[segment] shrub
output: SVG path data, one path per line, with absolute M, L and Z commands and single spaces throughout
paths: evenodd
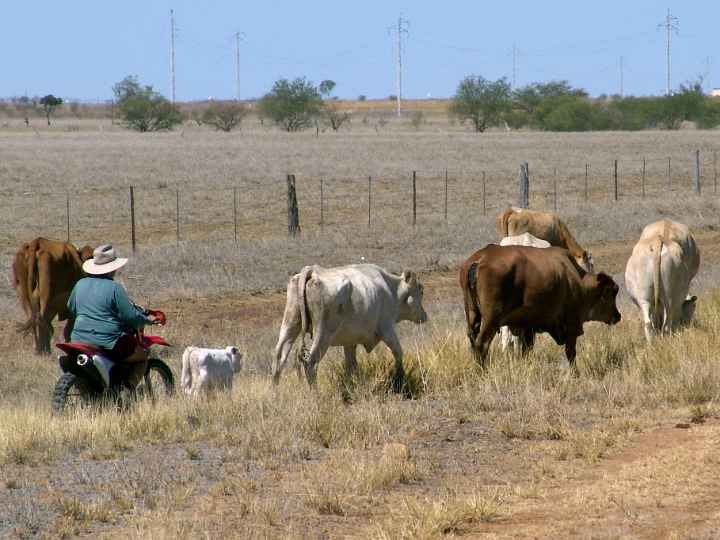
M 127 127 L 142 132 L 169 130 L 183 121 L 182 116 L 178 108 L 159 93 L 154 91 L 152 86 L 140 86 L 137 77 L 129 76 L 113 86 L 113 91 L 116 97 L 119 114 Z
M 468 76 L 459 83 L 456 93 L 452 100 L 449 111 L 462 122 L 470 119 L 476 132 L 484 132 L 488 127 L 498 125 L 504 113 L 510 110 L 511 105 L 510 94 L 510 86 L 505 78 L 494 81 L 489 81 L 480 76 Z
M 242 121 L 248 113 L 248 109 L 244 105 L 237 103 L 212 103 L 204 112 L 201 118 L 201 122 L 209 125 L 220 131 L 229 132 L 240 126 Z
M 286 79 L 276 81 L 271 91 L 261 98 L 258 104 L 258 108 L 261 116 L 269 118 L 289 132 L 300 131 L 313 125 L 314 121 L 320 114 L 324 105 L 319 91 L 312 83 L 303 78 L 296 78 L 292 82 Z

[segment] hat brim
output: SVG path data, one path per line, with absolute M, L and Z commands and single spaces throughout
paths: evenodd
M 117 270 L 122 267 L 128 262 L 128 258 L 118 258 L 110 262 L 100 265 L 96 264 L 92 258 L 84 262 L 82 266 L 84 272 L 93 275 L 101 275 L 110 273 Z

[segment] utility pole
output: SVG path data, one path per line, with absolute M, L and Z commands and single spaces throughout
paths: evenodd
M 239 31 L 235 33 L 236 45 L 236 100 L 240 102 L 240 43 L 242 39 L 244 39 L 245 34 Z
M 710 79 L 711 67 L 712 60 L 710 56 L 706 57 L 704 78 L 703 81 L 706 86 L 708 92 L 712 91 L 712 87 Z
M 512 55 L 512 88 L 515 89 L 517 84 L 517 67 L 518 51 L 516 45 L 517 44 L 513 44 Z
M 623 63 L 624 59 L 623 56 L 620 56 L 620 61 L 619 65 L 620 71 L 620 98 L 624 98 L 624 68 Z
M 408 29 L 409 21 L 400 15 L 398 19 L 396 28 L 390 27 L 389 32 L 395 32 L 397 40 L 396 45 L 397 52 L 396 73 L 396 90 L 397 112 L 397 116 L 401 117 L 402 99 L 402 66 L 403 44 L 403 35 L 408 35 Z
M 171 92 L 172 102 L 175 103 L 176 99 L 176 81 L 175 58 L 175 43 L 176 31 L 174 14 L 174 10 L 172 8 L 170 11 L 170 26 L 171 48 Z
M 671 36 L 673 30 L 677 34 L 679 27 L 679 21 L 677 17 L 671 15 L 670 9 L 668 7 L 667 15 L 664 22 L 660 23 L 657 27 L 664 27 L 667 33 L 666 44 L 667 68 L 666 96 L 671 96 Z

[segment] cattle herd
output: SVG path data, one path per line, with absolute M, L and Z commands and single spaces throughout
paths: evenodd
M 574 364 L 577 340 L 586 322 L 597 321 L 613 326 L 622 319 L 615 302 L 620 288 L 608 274 L 595 271 L 593 257 L 575 239 L 557 214 L 510 208 L 497 216 L 496 227 L 500 244 L 491 244 L 475 252 L 461 265 L 459 277 L 471 349 L 479 363 L 485 362 L 493 337 L 501 332 L 503 349 L 512 348 L 515 353 L 526 353 L 533 345 L 537 333 L 547 332 L 564 349 L 569 364 Z M 352 374 L 357 367 L 356 350 L 359 344 L 369 353 L 380 341 L 386 344 L 395 359 L 394 387 L 399 390 L 403 379 L 403 351 L 394 326 L 401 321 L 424 323 L 428 318 L 422 304 L 424 288 L 414 273 L 406 270 L 398 276 L 374 264 L 355 264 L 332 268 L 308 266 L 290 278 L 287 289 L 287 299 L 272 368 L 273 381 L 277 383 L 299 336 L 298 370 L 302 369 L 310 386 L 315 383 L 319 361 L 331 346 L 343 346 L 346 373 Z M 674 331 L 692 319 L 697 297 L 688 295 L 690 284 L 699 267 L 700 254 L 688 226 L 669 220 L 662 220 L 646 226 L 626 265 L 625 284 L 631 299 L 641 312 L 646 340 L 651 341 L 656 334 Z M 18 299 L 27 319 L 19 330 L 33 334 L 37 353 L 49 353 L 53 318 L 66 319 L 65 338 L 69 337 L 73 322 L 68 316 L 66 304 L 74 283 L 82 277 L 82 262 L 93 255 L 90 247 L 79 249 L 68 243 L 39 238 L 20 247 L 13 262 L 13 279 Z M 240 369 L 241 355 L 236 348 L 204 349 L 189 347 L 183 355 L 182 386 L 192 396 L 209 387 L 231 387 L 233 374 Z M 305 344 L 306 333 L 312 338 L 309 348 Z

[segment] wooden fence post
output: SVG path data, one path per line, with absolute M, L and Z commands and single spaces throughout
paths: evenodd
M 554 204 L 554 212 L 557 213 L 558 206 L 557 179 L 557 170 L 555 167 L 554 170 L 553 182 Z
M 486 215 L 487 211 L 486 202 L 486 175 L 485 171 L 483 171 L 482 176 L 482 183 L 483 205 L 483 215 Z
M 667 174 L 667 188 L 669 192 L 671 189 L 671 157 L 668 157 Z
M 66 193 L 66 220 L 67 238 L 67 242 L 70 242 L 70 202 L 69 193 Z
M 584 193 L 586 203 L 587 202 L 589 197 L 588 188 L 589 188 L 588 184 L 589 168 L 589 164 L 585 163 L 585 183 L 584 187 L 585 187 Z
M 130 185 L 130 201 L 131 223 L 131 245 L 132 253 L 135 254 L 136 250 L 136 235 L 135 214 L 134 191 L 134 187 Z
M 238 230 L 237 213 L 237 187 L 233 187 L 233 213 L 234 235 L 234 241 L 237 245 L 237 234 Z
M 179 189 L 176 189 L 176 244 L 179 245 L 180 239 L 180 202 Z
M 618 161 L 614 159 L 614 201 L 618 201 Z
M 700 164 L 700 153 L 699 149 L 695 151 L 695 156 L 694 179 L 694 189 L 695 193 L 699 195 L 701 192 L 701 187 Z
M 527 162 L 523 162 L 520 166 L 520 176 L 519 174 L 520 189 L 519 206 L 522 208 L 529 208 L 529 166 Z
M 372 192 L 372 177 L 368 175 L 368 229 L 371 225 L 371 212 Z
M 416 171 L 413 171 L 412 178 L 412 201 L 413 223 L 413 227 L 417 226 L 416 225 L 416 216 L 417 218 L 416 212 L 417 208 L 416 191 Z
M 324 230 L 324 181 L 322 177 L 320 180 L 320 223 L 321 231 Z
M 642 177 L 641 188 L 642 198 L 645 198 L 645 193 L 646 195 L 645 189 L 646 169 L 646 160 L 647 159 L 643 158 L 642 173 Z
M 444 217 L 446 224 L 448 220 L 448 171 L 449 170 L 445 169 L 444 190 Z
M 287 174 L 287 199 L 288 221 L 288 233 L 292 238 L 301 233 L 301 229 L 299 219 L 299 212 L 296 191 L 296 182 L 294 174 Z

